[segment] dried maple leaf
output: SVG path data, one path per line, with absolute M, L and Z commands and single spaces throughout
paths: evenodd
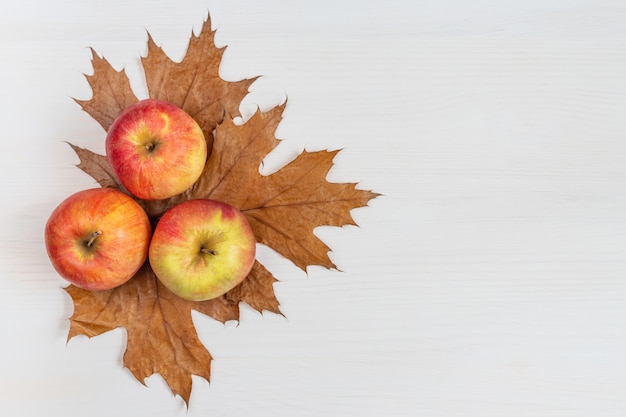
M 78 156 L 80 161 L 77 167 L 86 172 L 97 181 L 100 186 L 104 188 L 115 188 L 123 191 L 129 194 L 128 192 L 113 172 L 106 157 L 95 153 L 87 149 L 71 144 L 69 144 Z
M 92 62 L 94 74 L 86 77 L 93 91 L 93 97 L 89 100 L 74 100 L 103 127 L 106 132 L 112 123 L 122 110 L 138 101 L 131 88 L 129 80 L 124 71 L 116 71 L 109 62 L 97 55 L 92 48 Z
M 258 111 L 244 125 L 236 125 L 230 117 L 217 126 L 213 153 L 206 164 L 206 170 L 199 180 L 186 194 L 186 198 L 209 198 L 226 202 L 243 210 L 253 229 L 258 241 L 271 247 L 304 270 L 310 265 L 319 265 L 329 268 L 335 267 L 328 256 L 330 248 L 312 233 L 315 228 L 324 225 L 339 226 L 355 224 L 350 213 L 351 209 L 364 206 L 377 195 L 369 191 L 356 189 L 355 183 L 330 183 L 325 180 L 337 151 L 305 152 L 272 175 L 264 176 L 259 173 L 259 167 L 263 159 L 279 143 L 274 134 L 281 118 L 285 106 L 278 106 L 266 113 Z
M 192 35 L 186 55 L 180 63 L 172 61 L 154 42 L 151 36 L 149 36 L 147 57 L 142 58 L 142 65 L 145 70 L 147 87 L 151 98 L 164 100 L 176 105 L 192 116 L 201 126 L 210 150 L 213 138 L 213 131 L 216 125 L 223 120 L 225 113 L 234 116 L 239 115 L 239 107 L 250 86 L 257 78 L 243 80 L 236 82 L 227 82 L 219 77 L 219 68 L 225 48 L 216 48 L 214 42 L 215 32 L 211 30 L 210 20 L 207 20 L 198 36 Z
M 171 388 L 174 394 L 179 394 L 188 404 L 192 384 L 191 375 L 196 375 L 209 379 L 211 356 L 198 339 L 191 317 L 191 310 L 196 310 L 222 322 L 239 319 L 238 302 L 251 299 L 254 304 L 254 294 L 248 295 L 246 290 L 236 287 L 229 295 L 202 302 L 193 302 L 177 297 L 163 286 L 146 263 L 133 279 L 115 289 L 103 291 L 87 291 L 71 285 L 66 289 L 74 302 L 75 310 L 71 318 L 68 340 L 77 335 L 95 336 L 118 327 L 126 328 L 127 335 L 127 345 L 123 360 L 125 365 L 140 382 L 155 373 L 159 373 Z M 239 286 L 257 288 L 267 293 L 267 270 L 257 262 L 244 283 Z M 260 307 L 271 309 L 278 305 L 262 303 Z
M 328 256 L 330 248 L 312 233 L 315 228 L 324 225 L 340 226 L 355 223 L 350 214 L 351 209 L 363 206 L 378 194 L 358 189 L 351 183 L 328 183 L 326 177 L 337 151 L 305 152 L 275 173 L 267 176 L 258 173 L 262 161 L 278 144 L 275 131 L 281 119 L 285 104 L 264 113 L 259 111 L 241 125 L 235 125 L 233 118 L 253 79 L 227 83 L 219 77 L 219 67 L 224 49 L 214 46 L 214 34 L 207 19 L 199 35 L 191 38 L 187 52 L 181 62 L 174 62 L 149 38 L 147 55 L 142 60 L 150 97 L 170 101 L 189 113 L 202 127 L 212 151 L 200 179 L 184 193 L 165 200 L 139 202 L 154 222 L 169 208 L 182 201 L 194 198 L 210 198 L 226 202 L 239 208 L 245 213 L 259 242 L 268 245 L 303 269 L 311 265 L 335 267 Z M 86 291 L 71 285 L 66 289 L 72 298 L 74 307 L 68 339 L 78 335 L 94 336 L 118 327 L 126 328 L 128 339 L 123 362 L 140 382 L 158 372 L 176 395 L 180 395 L 188 405 L 191 389 L 191 375 L 197 375 L 209 379 L 211 355 L 199 341 L 191 317 L 191 310 L 196 310 L 223 322 L 239 319 L 239 303 L 243 301 L 258 311 L 281 312 L 272 285 L 278 280 L 257 261 L 248 277 L 237 287 L 217 299 L 201 302 L 190 302 L 175 296 L 159 283 L 148 263 L 126 284 L 113 290 L 98 292 Z M 125 107 L 137 101 L 124 72 L 114 70 L 106 60 L 93 54 L 94 74 L 86 77 L 94 92 L 91 99 L 77 102 L 106 129 Z M 71 144 L 80 159 L 78 167 L 92 177 L 103 187 L 111 187 L 127 192 L 113 173 L 105 156 Z

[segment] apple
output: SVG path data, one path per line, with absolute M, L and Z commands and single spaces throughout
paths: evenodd
M 150 222 L 145 212 L 135 200 L 126 194 L 111 188 L 95 188 L 77 192 L 71 195 L 59 204 L 52 212 L 45 226 L 45 245 L 52 265 L 62 277 L 78 287 L 88 290 L 102 290 L 114 288 L 128 281 L 146 261 L 152 229 Z
M 114 120 L 107 133 L 105 145 L 107 159 L 116 176 L 129 192 L 140 199 L 149 200 L 165 199 L 181 193 L 191 186 L 201 175 L 207 159 L 207 145 L 201 128 L 193 118 L 180 108 L 168 102 L 154 99 L 144 99 L 128 107 Z
M 236 286 L 246 278 L 255 261 L 256 241 L 254 234 L 244 214 L 238 209 L 226 203 L 208 199 L 196 199 L 179 203 L 164 213 L 155 228 L 149 248 L 149 262 L 157 278 L 173 293 L 186 300 L 201 301 L 218 297 Z

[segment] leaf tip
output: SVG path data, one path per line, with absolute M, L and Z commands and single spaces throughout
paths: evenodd
M 146 27 L 143 29 L 146 31 L 148 46 L 148 51 L 149 51 L 151 47 L 157 47 L 156 43 L 155 43 L 154 39 L 151 34 Z M 147 51 L 146 55 L 147 57 L 147 53 L 148 53 Z
M 66 348 L 68 347 L 70 340 L 74 338 L 76 335 L 71 330 L 68 333 L 66 340 Z
M 87 102 L 87 100 L 82 100 L 72 97 L 70 97 L 73 101 L 82 107 L 85 105 L 83 104 Z M 86 77 L 88 75 L 84 74 L 82 74 Z
M 199 37 L 205 30 L 207 31 L 211 31 L 215 32 L 215 30 L 212 30 L 212 23 L 210 13 L 207 9 L 207 16 L 204 21 L 201 30 L 200 35 L 197 36 Z
M 100 59 L 100 57 L 97 53 L 93 47 L 88 47 L 92 55 L 92 60 L 96 59 Z
M 371 190 L 367 190 L 367 191 L 370 195 L 369 199 L 367 203 L 369 205 L 370 202 L 379 197 L 386 197 L 386 195 L 384 194 L 375 192 Z

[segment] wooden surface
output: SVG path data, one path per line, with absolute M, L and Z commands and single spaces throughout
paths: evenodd
M 263 416 L 604 417 L 626 415 L 626 16 L 626 3 L 617 0 L 525 1 L 315 1 L 215 0 L 139 1 L 24 0 L 0 2 L 0 100 L 2 208 L 0 223 L 0 416 Z M 317 233 L 334 249 L 332 258 L 343 272 L 312 268 L 307 275 L 263 248 L 260 257 L 281 281 L 275 287 L 286 318 L 243 308 L 242 321 L 224 326 L 200 315 L 194 316 L 202 339 L 214 357 L 211 384 L 195 378 L 189 412 L 156 375 L 143 386 L 120 364 L 126 335 L 120 329 L 90 340 L 81 337 L 65 343 L 72 307 L 63 282 L 51 268 L 42 243 L 43 226 L 51 210 L 69 194 L 94 184 L 74 166 L 78 161 L 64 140 L 102 152 L 104 133 L 70 98 L 90 98 L 90 88 L 81 73 L 91 73 L 89 47 L 130 73 L 138 95 L 146 97 L 138 58 L 146 51 L 146 29 L 173 58 L 181 57 L 192 29 L 198 30 L 210 10 L 220 45 L 228 44 L 222 77 L 232 80 L 263 74 L 242 108 L 245 115 L 290 99 L 278 135 L 285 140 L 264 168 L 272 171 L 301 150 L 343 148 L 329 179 L 356 183 L 386 195 L 352 214 L 362 227 L 320 228 Z

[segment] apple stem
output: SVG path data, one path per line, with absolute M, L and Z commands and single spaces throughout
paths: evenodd
M 205 248 L 201 248 L 201 252 L 203 253 L 207 253 L 215 256 L 216 255 L 216 251 L 209 249 Z
M 94 232 L 93 232 L 89 239 L 87 243 L 87 247 L 91 247 L 93 244 L 96 238 L 102 234 L 102 232 L 100 231 L 96 231 Z

